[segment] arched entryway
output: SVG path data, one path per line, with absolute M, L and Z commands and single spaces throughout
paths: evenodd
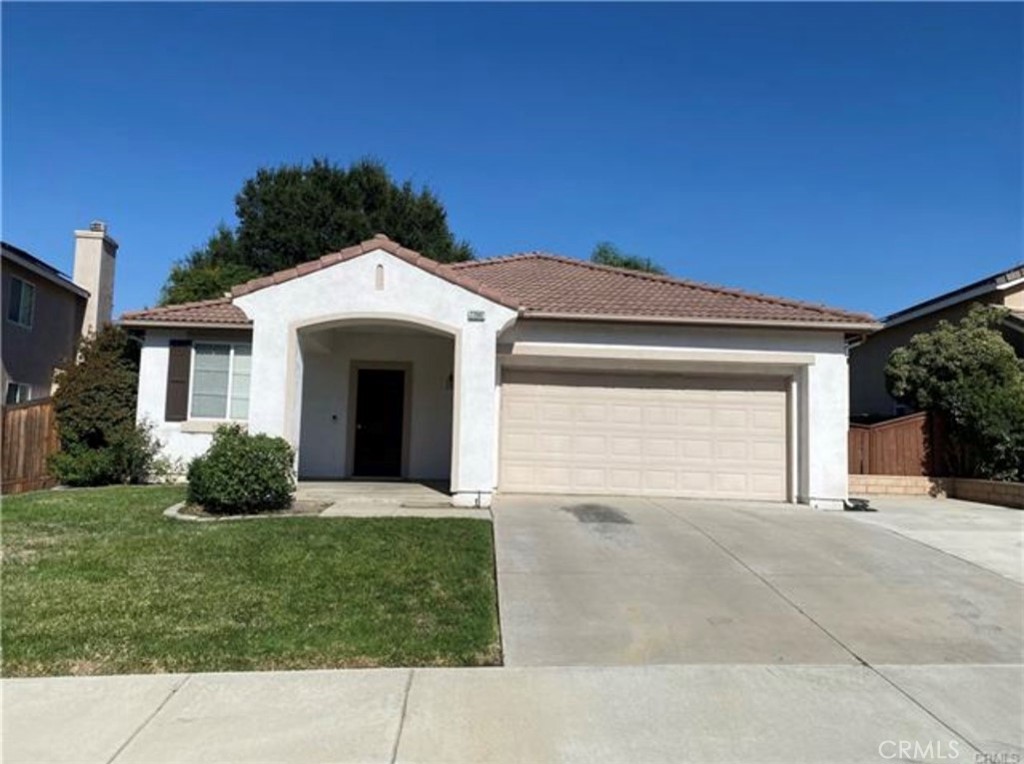
M 306 326 L 297 330 L 302 372 L 300 422 L 298 444 L 298 470 L 300 479 L 399 479 L 448 482 L 451 477 L 455 370 L 455 337 L 441 329 L 407 321 L 378 319 L 346 319 Z

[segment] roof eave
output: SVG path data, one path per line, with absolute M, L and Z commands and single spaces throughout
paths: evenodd
M 1024 267 L 1018 267 L 980 282 L 974 283 L 915 304 L 887 316 L 884 320 L 885 329 L 896 326 L 996 292 L 1005 291 L 1024 283 Z
M 52 268 L 45 263 L 41 266 L 27 259 L 17 252 L 9 249 L 10 245 L 5 245 L 2 255 L 13 262 L 76 296 L 87 300 L 90 295 L 89 291 L 80 286 L 55 269 L 50 272 L 46 270 Z M 39 260 L 31 256 L 33 260 Z
M 883 324 L 876 322 L 840 321 L 785 321 L 754 319 L 704 318 L 694 317 L 617 315 L 613 314 L 585 314 L 523 311 L 520 315 L 523 320 L 547 320 L 618 323 L 672 325 L 718 326 L 835 331 L 870 333 L 881 329 Z
M 167 328 L 208 329 L 230 329 L 251 331 L 253 327 L 252 323 L 213 322 L 167 321 L 123 318 L 118 321 L 120 326 L 130 328 Z

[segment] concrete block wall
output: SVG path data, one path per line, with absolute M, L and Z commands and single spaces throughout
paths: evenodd
M 885 475 L 849 475 L 849 492 L 852 497 L 871 495 L 929 495 L 935 497 L 945 497 L 949 489 L 950 479 L 919 476 Z
M 952 498 L 1015 508 L 1024 509 L 1024 483 L 1018 483 L 961 478 L 936 478 L 912 476 L 877 475 L 849 475 L 850 495 L 854 497 L 877 495 L 926 495 L 938 498 Z
M 1024 483 L 1014 483 L 1010 482 L 957 478 L 955 482 L 953 497 L 960 499 L 1004 506 L 1020 509 L 1024 509 Z

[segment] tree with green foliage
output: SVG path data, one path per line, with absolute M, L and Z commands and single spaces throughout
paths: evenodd
M 934 330 L 914 336 L 907 345 L 893 351 L 886 367 L 887 388 L 895 399 L 916 409 L 934 412 L 946 421 L 949 446 L 946 456 L 949 468 L 957 476 L 997 479 L 1024 479 L 1024 364 L 998 330 L 1006 314 L 1005 309 L 976 304 L 959 323 L 940 321 Z
M 233 230 L 222 223 L 205 245 L 196 249 L 173 267 L 161 294 L 161 305 L 219 297 L 237 283 L 305 262 L 371 238 L 375 233 L 384 233 L 402 244 L 440 262 L 455 262 L 471 259 L 473 252 L 467 243 L 457 241 L 448 226 L 446 210 L 430 189 L 416 190 L 409 181 L 397 185 L 381 162 L 365 159 L 343 168 L 325 159 L 315 159 L 310 163 L 259 169 L 254 177 L 247 179 L 235 200 L 237 227 Z
M 222 222 L 203 247 L 195 248 L 185 260 L 175 263 L 161 293 L 160 303 L 164 305 L 197 301 L 220 296 L 232 286 L 256 277 L 261 274 L 253 268 L 237 261 L 237 245 L 233 231 Z
M 59 481 L 71 485 L 94 485 L 141 482 L 146 479 L 160 445 L 152 436 L 149 427 L 135 422 L 138 381 L 138 346 L 122 328 L 108 326 L 81 341 L 77 363 L 71 362 L 58 372 L 53 398 L 60 448 L 51 458 L 51 467 Z
M 624 253 L 615 245 L 609 242 L 599 242 L 595 247 L 590 258 L 593 263 L 603 265 L 662 275 L 666 273 L 665 269 L 649 259 L 636 255 Z

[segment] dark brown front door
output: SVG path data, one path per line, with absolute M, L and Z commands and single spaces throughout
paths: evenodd
M 353 467 L 353 474 L 357 477 L 401 477 L 405 391 L 405 374 L 404 370 L 384 369 L 358 369 L 357 374 L 357 388 Z

